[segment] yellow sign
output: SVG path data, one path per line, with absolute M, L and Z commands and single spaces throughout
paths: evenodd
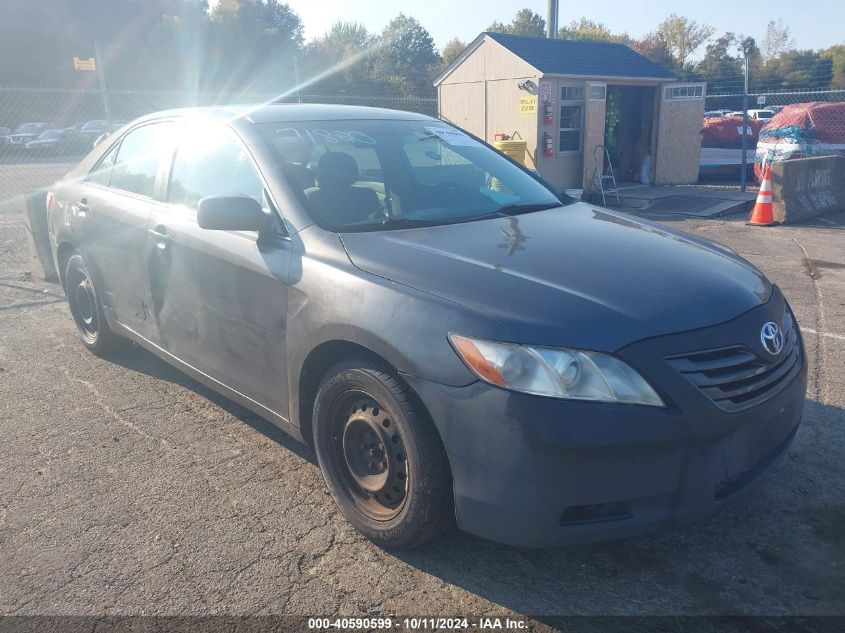
M 84 71 L 96 71 L 96 61 L 94 57 L 89 58 L 85 58 L 73 57 L 74 65 L 75 70 Z
M 521 96 L 519 103 L 519 109 L 520 113 L 525 114 L 535 114 L 537 111 L 537 97 L 533 95 L 526 96 Z

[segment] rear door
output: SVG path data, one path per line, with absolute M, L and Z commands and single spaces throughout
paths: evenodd
M 155 200 L 163 180 L 161 168 L 172 147 L 173 121 L 147 123 L 131 130 L 111 148 L 77 191 L 78 195 L 71 201 L 71 226 L 79 241 L 100 293 L 103 306 L 110 318 L 145 336 L 150 333 L 148 302 L 146 234 L 150 211 L 160 203 Z
M 277 214 L 277 232 L 204 230 L 197 225 L 196 208 L 201 197 L 239 194 L 252 196 L 275 215 L 264 181 L 243 141 L 225 124 L 209 120 L 195 120 L 185 124 L 170 168 L 166 197 L 167 204 L 154 210 L 149 222 L 148 243 L 151 298 L 159 345 L 187 364 L 279 414 L 287 418 L 286 325 L 291 243 Z

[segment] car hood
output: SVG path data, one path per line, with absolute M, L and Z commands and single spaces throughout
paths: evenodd
M 497 320 L 513 334 L 513 341 L 611 351 L 643 338 L 709 326 L 731 319 L 769 300 L 772 286 L 756 268 L 731 251 L 716 244 L 629 216 L 580 203 L 513 217 L 426 228 L 364 233 L 340 234 L 352 262 L 362 270 L 453 301 Z

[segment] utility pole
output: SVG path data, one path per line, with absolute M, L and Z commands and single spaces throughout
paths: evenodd
M 744 80 L 743 103 L 743 123 L 742 146 L 741 175 L 741 191 L 745 193 L 747 186 L 747 160 L 748 138 L 749 127 L 748 110 L 749 74 L 749 55 L 748 48 L 744 46 Z
M 297 103 L 301 103 L 300 82 L 299 67 L 298 60 L 298 56 L 295 55 L 293 58 L 293 64 L 295 87 L 296 99 Z
M 558 24 L 558 6 L 559 0 L 548 0 L 547 9 L 546 32 L 547 38 L 552 39 L 557 38 Z
M 105 115 L 109 132 L 113 132 L 112 125 L 112 117 L 105 79 L 103 62 L 100 47 L 98 42 L 94 43 L 96 69 L 98 74 Z

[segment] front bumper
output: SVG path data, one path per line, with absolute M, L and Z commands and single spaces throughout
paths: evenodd
M 737 413 L 725 413 L 662 361 L 663 346 L 644 341 L 619 353 L 662 388 L 671 404 L 666 408 L 570 401 L 519 394 L 480 383 L 457 388 L 407 377 L 433 417 L 446 447 L 452 469 L 458 527 L 476 535 L 512 545 L 535 547 L 573 545 L 636 536 L 664 527 L 700 521 L 713 514 L 774 464 L 793 440 L 802 414 L 807 380 L 804 356 L 799 374 L 778 393 L 757 406 Z M 723 339 L 732 329 L 757 331 L 777 306 L 766 305 L 717 328 Z M 684 336 L 691 336 L 690 343 L 699 346 L 709 338 L 707 330 L 675 336 L 666 344 L 683 352 Z M 649 349 L 658 349 L 660 359 L 649 353 Z

